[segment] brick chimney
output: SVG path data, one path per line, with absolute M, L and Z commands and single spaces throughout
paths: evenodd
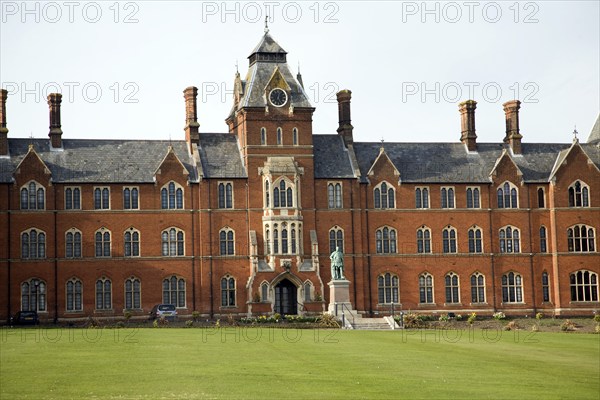
M 50 124 L 49 136 L 50 140 L 51 148 L 62 148 L 62 137 L 61 122 L 60 105 L 62 101 L 62 95 L 59 93 L 52 93 L 48 95 L 49 114 Z
M 344 141 L 345 145 L 353 144 L 353 127 L 351 124 L 351 90 L 342 90 L 337 93 L 338 108 L 339 120 L 339 126 L 337 130 L 338 134 L 342 136 Z
M 8 155 L 8 136 L 7 138 L 8 130 L 6 120 L 6 103 L 8 92 L 6 89 L 0 89 L 0 156 Z
M 459 103 L 459 111 L 461 115 L 461 142 L 466 145 L 469 151 L 477 151 L 475 123 L 475 111 L 477 102 L 473 100 L 466 100 L 466 101 Z
M 503 141 L 508 144 L 512 150 L 513 154 L 521 154 L 521 142 L 522 136 L 519 131 L 519 111 L 521 102 L 518 100 L 512 100 L 503 104 L 505 114 L 506 128 L 506 135 Z
M 184 90 L 184 96 L 186 108 L 186 125 L 184 129 L 186 136 L 186 142 L 187 142 L 191 153 L 192 149 L 192 144 L 199 144 L 199 124 L 197 121 L 197 95 L 198 91 L 197 87 L 190 86 Z

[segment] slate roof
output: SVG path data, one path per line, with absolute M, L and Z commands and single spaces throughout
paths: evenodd
M 600 115 L 599 115 L 588 137 L 587 142 L 587 143 L 591 143 L 600 144 Z
M 199 150 L 204 176 L 210 178 L 247 178 L 247 173 L 242 163 L 241 155 L 236 136 L 232 134 L 222 133 L 200 133 L 200 143 Z
M 252 54 L 257 53 L 281 53 L 288 54 L 272 37 L 269 32 L 265 32 L 265 33 L 258 44 L 253 50 L 251 54 L 248 58 L 250 58 Z
M 340 135 L 313 135 L 313 146 L 315 174 L 315 178 L 354 178 L 354 174 L 352 168 L 348 152 Z

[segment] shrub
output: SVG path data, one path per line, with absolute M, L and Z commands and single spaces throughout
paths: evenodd
M 600 324 L 600 313 L 596 313 L 593 318 L 595 322 Z
M 539 330 L 539 326 L 536 324 L 534 324 L 531 329 L 533 333 L 534 332 L 538 332 Z
M 457 322 L 458 321 L 462 321 L 463 317 L 461 314 L 457 314 L 455 318 Z
M 87 323 L 87 327 L 90 328 L 97 328 L 101 327 L 101 324 L 99 320 L 90 316 L 88 319 Z
M 192 314 L 193 321 L 198 321 L 198 320 L 200 316 L 200 312 L 196 311 L 193 311 Z
M 407 329 L 416 328 L 421 328 L 425 326 L 424 320 L 424 316 L 409 312 L 409 313 L 404 314 L 403 320 L 404 328 L 409 328 Z
M 471 326 L 474 323 L 477 317 L 476 313 L 474 312 L 470 314 L 467 320 L 467 321 Z
M 129 321 L 130 320 L 132 316 L 132 312 L 128 310 L 125 310 L 123 314 L 126 321 Z
M 315 292 L 314 301 L 322 301 L 322 297 L 320 293 L 319 292 Z
M 442 314 L 444 315 L 440 315 L 439 320 L 441 322 L 447 322 L 451 319 L 450 318 L 447 314 Z
M 536 315 L 536 319 L 539 320 L 543 319 L 544 316 L 543 313 L 539 312 Z
M 158 321 L 156 318 L 153 322 L 153 326 L 154 328 L 158 328 L 159 326 Z
M 576 330 L 576 326 L 575 323 L 568 319 L 566 321 L 561 324 L 561 330 L 564 331 L 574 331 Z
M 185 326 L 189 328 L 193 327 L 194 321 L 192 320 L 188 320 L 185 322 Z
M 593 331 L 597 334 L 600 334 L 600 324 L 595 326 L 595 331 Z
M 123 321 L 119 321 L 115 324 L 115 328 L 123 328 L 125 327 L 125 323 Z
M 503 320 L 507 317 L 506 316 L 503 312 L 495 312 L 492 317 L 497 320 Z
M 337 319 L 334 315 L 330 314 L 323 314 L 317 319 L 317 323 L 322 326 L 327 327 L 331 327 L 338 328 L 341 326 L 340 325 Z
M 508 331 L 513 331 L 519 329 L 519 327 L 516 322 L 517 321 L 511 321 L 506 325 L 504 326 L 503 330 Z

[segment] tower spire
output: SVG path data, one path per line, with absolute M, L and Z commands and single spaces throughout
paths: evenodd
M 269 32 L 268 23 L 268 18 L 269 18 L 267 14 L 265 17 L 265 26 L 264 30 L 265 34 Z

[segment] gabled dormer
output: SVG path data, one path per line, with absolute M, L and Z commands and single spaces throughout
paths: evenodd
M 495 182 L 508 180 L 514 183 L 522 183 L 523 177 L 523 173 L 512 157 L 510 153 L 507 149 L 503 149 L 502 153 L 496 161 L 492 169 L 489 174 L 491 182 Z
M 24 181 L 35 180 L 45 185 L 50 185 L 52 175 L 50 170 L 46 164 L 35 150 L 34 145 L 30 144 L 27 153 L 17 166 L 13 175 L 14 179 L 17 184 L 23 183 Z
M 189 172 L 175 153 L 172 146 L 168 146 L 167 152 L 165 156 L 154 173 L 155 182 L 159 185 L 167 181 L 172 180 L 176 181 L 182 185 L 187 183 Z
M 376 180 L 388 178 L 388 179 L 393 178 L 398 182 L 400 181 L 400 173 L 394 163 L 390 158 L 385 150 L 386 149 L 382 146 L 378 155 L 371 166 L 371 167 L 367 173 L 367 175 L 371 180 L 373 176 Z

